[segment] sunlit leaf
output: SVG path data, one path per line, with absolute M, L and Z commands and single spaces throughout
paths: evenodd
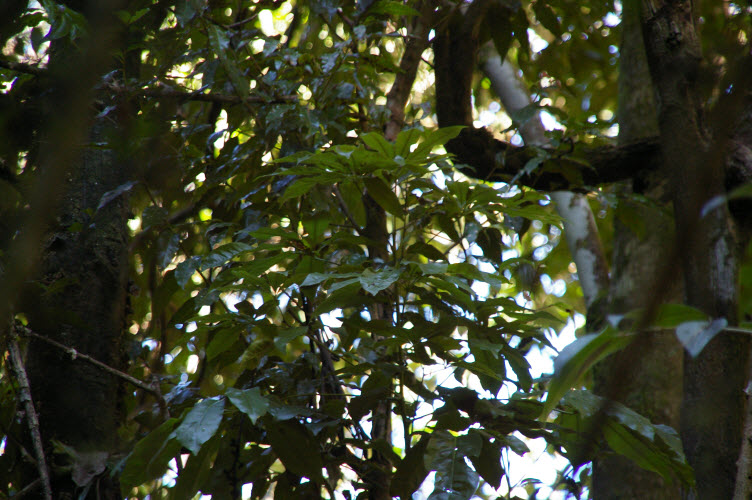
M 196 404 L 187 414 L 180 425 L 171 436 L 187 448 L 195 455 L 199 452 L 203 444 L 209 440 L 216 432 L 222 419 L 223 412 L 225 403 L 223 398 L 207 398 Z

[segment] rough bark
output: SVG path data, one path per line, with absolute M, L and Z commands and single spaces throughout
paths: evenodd
M 663 161 L 672 187 L 672 195 L 685 289 L 686 303 L 701 309 L 712 317 L 725 317 L 733 324 L 736 318 L 738 252 L 733 225 L 726 204 L 700 216 L 701 209 L 709 199 L 725 192 L 722 155 L 712 155 L 702 120 L 702 108 L 696 81 L 702 54 L 695 29 L 691 2 L 647 2 L 643 4 L 641 21 L 650 70 L 657 96 Z M 696 474 L 697 490 L 686 494 L 688 498 L 717 499 L 732 498 L 736 476 L 736 463 L 741 442 L 745 401 L 743 390 L 748 372 L 750 341 L 748 336 L 726 332 L 713 339 L 696 359 L 687 358 L 685 362 L 681 433 L 687 457 Z
M 115 160 L 112 151 L 88 150 L 83 156 L 67 183 L 58 223 L 47 239 L 36 293 L 32 292 L 26 312 L 30 328 L 36 333 L 55 340 L 117 369 L 123 366 L 122 342 L 125 320 L 127 277 L 127 207 L 123 200 L 115 200 L 102 210 L 95 210 L 102 195 L 122 183 L 123 168 Z M 121 421 L 121 383 L 117 378 L 46 343 L 34 339 L 29 346 L 27 364 L 33 393 L 39 404 L 39 415 L 47 452 L 51 457 L 53 439 L 76 451 L 77 457 L 54 455 L 54 469 L 73 462 L 74 469 L 85 466 L 87 460 L 93 460 L 98 478 L 88 478 L 97 482 L 101 491 L 106 491 L 105 498 L 116 498 L 119 492 L 104 470 L 105 461 L 116 452 L 117 429 Z M 74 492 L 86 484 L 77 484 L 71 475 L 57 475 L 52 484 L 57 496 Z M 86 211 L 96 211 L 92 217 Z
M 7 311 L 25 315 L 33 332 L 61 343 L 113 367 L 120 368 L 124 362 L 121 348 L 126 302 L 127 260 L 127 210 L 123 199 L 116 199 L 100 210 L 96 210 L 102 195 L 124 182 L 125 169 L 112 150 L 88 149 L 84 144 L 105 142 L 108 131 L 103 120 L 92 127 L 94 112 L 93 88 L 112 65 L 110 50 L 115 42 L 112 14 L 117 7 L 114 2 L 95 2 L 86 13 L 91 29 L 89 38 L 80 39 L 75 46 L 61 40 L 54 43 L 51 51 L 46 90 L 37 96 L 45 114 L 36 156 L 33 161 L 39 172 L 36 185 L 30 190 L 28 223 L 14 240 L 9 251 L 11 265 L 5 277 L 8 290 L 21 290 L 20 283 L 27 283 L 23 296 L 2 302 Z M 117 431 L 121 421 L 121 384 L 117 378 L 46 342 L 31 339 L 27 348 L 26 368 L 38 416 L 44 451 L 52 473 L 53 498 L 83 498 L 86 485 L 90 486 L 86 498 L 120 498 L 119 486 L 106 468 L 117 449 Z M 39 476 L 31 470 L 18 487 L 33 483 Z
M 646 306 L 656 295 L 655 278 L 668 263 L 673 242 L 673 222 L 665 205 L 669 203 L 665 191 L 666 181 L 656 174 L 646 178 L 644 195 L 653 204 L 638 204 L 630 199 L 631 183 L 624 183 L 615 187 L 623 196 L 615 214 L 611 285 L 608 308 L 610 313 L 621 314 Z M 618 394 L 618 401 L 647 417 L 654 423 L 669 425 L 678 430 L 682 388 L 683 351 L 672 330 L 641 335 L 637 341 L 596 367 L 594 391 L 608 399 Z M 626 1 L 623 6 L 620 58 L 618 115 L 620 145 L 658 134 L 651 80 L 647 65 L 639 19 L 638 4 Z M 592 496 L 599 499 L 635 499 L 672 500 L 680 497 L 679 483 L 668 484 L 660 475 L 644 469 L 625 457 L 611 454 L 603 454 L 594 460 Z M 659 293 L 669 302 L 681 302 L 681 288 L 677 282 L 658 284 L 671 290 Z M 642 227 L 626 224 L 622 220 L 640 221 Z M 639 164 L 634 164 L 633 170 L 639 170 Z M 629 373 L 620 372 L 625 367 Z

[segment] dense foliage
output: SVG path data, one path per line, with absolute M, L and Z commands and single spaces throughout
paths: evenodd
M 460 174 L 443 147 L 462 127 L 438 128 L 433 110 L 432 54 L 425 50 L 400 134 L 391 139 L 382 132 L 391 117 L 387 92 L 402 73 L 398 67 L 421 6 L 410 1 L 166 1 L 134 0 L 113 10 L 115 18 L 97 18 L 114 33 L 107 72 L 98 76 L 93 123 L 105 123 L 86 146 L 113 151 L 128 180 L 103 196 L 89 214 L 71 221 L 66 232 L 86 232 L 88 217 L 121 199 L 129 202 L 129 308 L 123 369 L 145 386 L 124 385 L 118 453 L 85 462 L 96 472 L 77 475 L 84 497 L 105 474 L 118 478 L 123 497 L 189 499 L 199 492 L 217 498 L 367 498 L 368 491 L 387 483 L 391 495 L 410 498 L 432 471 L 433 499 L 550 494 L 551 488 L 580 499 L 589 486 L 587 463 L 601 452 L 617 452 L 666 477 L 692 484 L 677 433 L 617 404 L 605 405 L 588 390 L 569 392 L 591 365 L 633 338 L 614 317 L 603 333 L 575 345 L 553 381 L 530 366 L 529 353 L 552 353 L 551 340 L 585 310 L 558 219 L 546 194 L 525 187 L 476 181 Z M 601 144 L 613 136 L 620 5 L 609 2 L 492 2 L 482 28 L 498 50 L 517 64 L 537 99 L 536 107 L 511 117 L 499 110 L 486 78 L 474 80 L 475 118 L 515 144 L 516 131 L 540 106 L 557 119 L 550 143 L 569 155 L 572 143 Z M 3 140 L 2 241 L 12 241 L 43 169 L 35 127 L 55 114 L 56 102 L 32 103 L 40 84 L 31 67 L 43 72 L 95 30 L 79 2 L 26 4 L 3 28 L 4 62 L 0 78 L 5 119 L 27 102 L 29 128 Z M 2 376 L 0 492 L 10 496 L 18 492 L 26 426 L 16 412 L 17 380 L 6 370 Z M 530 479 L 514 485 L 507 474 L 510 454 L 525 455 L 529 439 L 545 439 L 547 451 L 570 461 L 554 485 Z M 623 200 L 609 187 L 594 190 L 590 199 L 607 238 L 614 204 L 644 204 L 639 195 Z M 688 309 L 668 308 L 658 322 L 663 327 L 705 318 Z M 83 455 L 59 442 L 56 451 L 73 470 L 85 468 Z M 449 1 L 432 8 L 436 28 L 463 3 Z M 640 218 L 622 209 L 623 222 L 639 230 Z M 26 311 L 19 308 L 14 317 L 23 333 Z M 542 156 L 530 160 L 528 173 L 542 165 Z M 708 21 L 706 30 L 723 30 Z

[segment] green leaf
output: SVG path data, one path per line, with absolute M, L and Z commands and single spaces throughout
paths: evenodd
M 553 9 L 549 6 L 547 2 L 537 1 L 532 6 L 537 20 L 556 37 L 560 37 L 562 33 L 561 25 Z
M 131 488 L 161 477 L 166 471 L 170 460 L 180 452 L 181 445 L 172 438 L 173 430 L 177 424 L 178 420 L 172 417 L 136 443 L 132 452 L 126 461 L 120 480 L 121 491 L 124 497 L 129 496 Z
M 252 250 L 251 246 L 247 244 L 238 242 L 231 242 L 219 247 L 203 257 L 200 268 L 201 270 L 224 265 L 237 255 Z
M 249 81 L 241 74 L 234 62 L 230 61 L 227 55 L 229 47 L 229 41 L 224 32 L 220 27 L 215 24 L 208 24 L 207 28 L 210 44 L 212 49 L 219 59 L 223 67 L 229 76 L 235 91 L 239 96 L 244 97 L 248 96 L 250 91 Z
M 361 275 L 358 273 L 315 273 L 315 272 L 307 275 L 303 282 L 299 286 L 310 286 L 319 284 L 329 279 L 346 278 L 356 277 Z
M 339 191 L 342 197 L 342 199 L 354 221 L 360 227 L 364 227 L 366 224 L 366 212 L 363 200 L 362 188 L 351 182 L 343 182 L 339 187 Z
M 396 496 L 404 499 L 411 498 L 412 494 L 418 489 L 428 474 L 424 459 L 428 444 L 431 438 L 431 434 L 425 433 L 421 435 L 419 441 L 413 445 L 402 460 L 397 465 L 390 487 L 390 492 L 392 496 Z
M 254 387 L 246 390 L 240 390 L 233 388 L 228 388 L 225 394 L 228 398 L 237 408 L 248 416 L 254 424 L 258 418 L 266 414 L 269 408 L 269 400 L 262 395 L 258 387 Z
M 186 285 L 193 275 L 199 268 L 201 264 L 201 257 L 196 256 L 192 256 L 177 265 L 174 273 L 176 281 L 180 287 L 184 289 Z
M 172 490 L 172 498 L 181 499 L 193 498 L 197 492 L 207 487 L 213 471 L 213 464 L 222 441 L 217 436 L 205 444 L 197 455 L 190 455 L 183 469 L 177 478 L 175 486 Z
M 359 281 L 363 289 L 370 294 L 375 295 L 389 287 L 399 279 L 401 272 L 399 269 L 393 268 L 385 268 L 378 271 L 374 271 L 368 267 L 360 276 Z
M 589 334 L 579 338 L 574 342 L 562 350 L 555 360 L 554 366 L 555 370 L 549 386 L 547 398 L 543 410 L 544 418 L 553 410 L 567 392 L 579 382 L 586 372 L 599 361 L 609 355 L 622 349 L 634 339 L 635 335 L 615 332 L 611 329 L 607 329 L 603 332 L 598 334 Z
M 443 145 L 450 140 L 458 136 L 464 127 L 465 126 L 452 126 L 438 129 L 425 135 L 424 139 L 414 151 L 407 156 L 407 159 L 411 161 L 423 161 L 427 159 L 434 148 L 439 145 Z
M 312 245 L 318 244 L 322 241 L 327 230 L 329 228 L 330 218 L 322 216 L 315 216 L 317 217 L 305 218 L 303 221 L 303 226 Z
M 476 239 L 476 242 L 483 252 L 484 256 L 491 261 L 495 263 L 502 263 L 502 234 L 498 229 L 490 227 L 485 227 L 480 230 Z
M 692 321 L 706 321 L 710 319 L 705 313 L 693 307 L 683 304 L 665 304 L 660 306 L 652 323 L 653 326 L 661 328 L 674 328 L 685 322 Z M 633 313 L 636 319 L 642 313 L 642 309 Z M 631 312 L 629 316 L 634 316 Z
M 482 442 L 482 446 L 478 456 L 469 456 L 474 468 L 485 481 L 494 488 L 499 489 L 504 472 L 504 470 L 501 464 L 501 450 L 498 443 L 492 443 L 489 439 L 484 437 Z M 481 433 L 476 430 L 471 428 L 470 433 Z
M 305 326 L 300 326 L 286 329 L 281 331 L 276 334 L 274 341 L 275 347 L 282 352 L 285 352 L 287 345 L 291 343 L 294 340 L 306 334 L 309 329 Z
M 375 177 L 369 177 L 364 179 L 364 181 L 368 194 L 385 210 L 391 214 L 402 218 L 403 212 L 402 207 L 399 200 L 393 190 L 387 186 L 385 182 L 379 178 Z
M 400 131 L 395 141 L 395 157 L 408 158 L 411 152 L 410 150 L 412 146 L 418 142 L 422 134 L 422 130 L 415 128 Z
M 639 438 L 626 428 L 608 419 L 603 424 L 603 432 L 607 442 L 612 449 L 616 452 L 623 455 L 637 463 L 642 468 L 653 471 L 661 475 L 671 483 L 672 475 L 672 468 L 669 459 L 662 454 L 647 442 Z
M 144 230 L 151 227 L 160 226 L 166 222 L 168 213 L 164 208 L 154 205 L 150 205 L 145 208 L 142 214 L 141 221 L 141 225 Z
M 221 422 L 225 403 L 223 398 L 208 398 L 201 401 L 194 406 L 185 417 L 180 425 L 171 436 L 175 438 L 195 455 L 200 451 L 202 445 L 210 439 L 218 429 Z
M 224 352 L 234 344 L 239 339 L 239 333 L 238 329 L 233 327 L 234 328 L 229 328 L 221 329 L 213 333 L 210 341 L 206 349 L 206 355 L 208 360 L 211 360 Z
M 323 480 L 321 470 L 323 466 L 319 444 L 308 429 L 295 420 L 285 420 L 281 421 L 267 418 L 265 424 L 268 439 L 272 448 L 288 471 L 295 474 L 320 482 Z
M 394 158 L 394 146 L 388 141 L 387 141 L 381 133 L 371 132 L 360 136 L 361 140 L 371 149 L 378 152 L 384 157 L 390 160 Z
M 419 16 L 421 13 L 413 8 L 403 4 L 402 2 L 394 0 L 379 0 L 376 4 L 368 8 L 368 15 L 379 14 L 385 14 L 396 17 L 407 16 Z
M 436 471 L 433 491 L 428 500 L 470 500 L 479 486 L 479 474 L 468 466 L 465 460 L 466 442 L 467 436 L 456 437 L 445 431 L 436 431 L 428 447 L 432 449 L 427 453 L 433 458 L 429 469 Z M 481 443 L 477 436 L 473 434 L 473 440 L 477 440 L 477 451 L 476 455 L 480 453 Z

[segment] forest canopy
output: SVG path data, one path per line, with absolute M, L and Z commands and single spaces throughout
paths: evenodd
M 750 7 L 732 2 L 509 0 L 129 0 L 7 0 L 0 8 L 0 258 L 3 361 L 0 380 L 0 496 L 11 498 L 335 498 L 339 499 L 604 498 L 748 498 L 752 490 L 752 454 L 745 391 L 749 372 L 749 202 L 752 167 Z

